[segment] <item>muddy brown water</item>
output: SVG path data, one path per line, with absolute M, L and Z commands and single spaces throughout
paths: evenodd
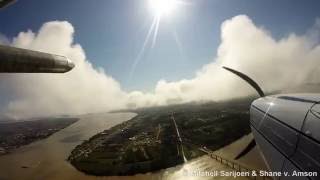
M 231 177 L 219 177 L 195 176 L 191 173 L 202 171 L 212 172 L 213 171 L 232 171 L 232 170 L 218 163 L 207 156 L 205 156 L 189 161 L 185 164 L 163 170 L 153 173 L 141 174 L 133 176 L 121 177 L 99 177 L 87 175 L 78 171 L 66 161 L 66 160 L 73 148 L 84 140 L 86 140 L 98 133 L 113 126 L 133 118 L 137 114 L 131 113 L 104 113 L 102 114 L 94 114 L 81 116 L 79 121 L 47 138 L 20 148 L 13 152 L 7 155 L 0 156 L 0 180 L 18 179 L 47 180 L 66 179 L 70 180 L 75 179 L 100 179 L 121 180 L 152 179 L 150 180 L 166 179 L 170 180 L 181 179 L 181 180 L 190 179 L 194 180 L 199 179 L 234 179 Z M 245 137 L 219 151 L 220 155 L 229 156 L 233 156 L 240 148 L 244 147 L 249 138 Z M 258 161 L 251 164 L 251 167 L 265 168 L 262 160 L 258 158 L 259 153 L 253 152 L 249 158 L 242 163 L 254 162 L 250 160 Z M 239 179 L 247 179 L 245 178 L 236 178 Z

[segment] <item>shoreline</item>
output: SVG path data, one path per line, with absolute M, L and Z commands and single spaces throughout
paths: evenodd
M 70 164 L 66 160 L 71 151 L 76 145 L 81 144 L 83 140 L 85 140 L 102 131 L 122 122 L 130 119 L 137 115 L 133 113 L 122 113 L 116 114 L 103 113 L 97 114 L 87 115 L 76 117 L 80 119 L 75 123 L 53 134 L 47 138 L 32 143 L 21 147 L 12 152 L 12 153 L 0 156 L 0 164 L 1 170 L 0 175 L 0 179 L 77 179 L 90 179 L 90 177 L 78 171 Z M 76 137 L 74 138 L 70 139 L 70 137 Z M 65 139 L 69 139 L 66 142 Z M 23 167 L 29 167 L 27 168 L 21 168 Z
M 80 119 L 76 118 L 47 118 L 45 119 L 41 119 L 26 121 L 19 121 L 3 123 L 0 124 L 0 156 L 10 154 L 19 149 L 32 143 L 46 139 L 58 132 L 77 122 Z
M 205 146 L 214 151 L 234 142 L 250 132 L 247 108 L 246 104 L 251 100 L 237 100 L 231 104 L 227 103 L 210 103 L 203 105 L 184 105 L 156 108 L 151 108 L 138 111 L 138 115 L 131 119 L 95 135 L 75 148 L 68 157 L 68 161 L 78 170 L 87 174 L 97 176 L 124 176 L 147 173 L 152 173 L 182 164 L 185 159 L 192 159 L 200 157 L 204 154 L 198 148 Z M 176 128 L 172 120 L 172 112 L 174 112 L 177 125 L 181 134 L 183 141 L 176 133 Z

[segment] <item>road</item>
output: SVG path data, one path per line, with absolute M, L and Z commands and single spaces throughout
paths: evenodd
M 181 137 L 180 134 L 177 124 L 174 117 L 174 113 L 172 113 L 171 118 L 173 122 L 176 132 L 177 138 L 177 144 L 178 142 L 177 146 L 180 147 L 181 153 L 182 159 L 183 157 L 184 162 L 187 162 L 187 157 L 186 159 L 183 147 L 183 142 Z

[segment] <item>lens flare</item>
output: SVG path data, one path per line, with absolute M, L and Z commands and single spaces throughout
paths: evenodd
M 131 70 L 129 76 L 129 81 L 131 81 L 131 79 L 139 62 L 143 57 L 147 47 L 148 43 L 151 41 L 151 48 L 154 48 L 157 40 L 158 30 L 159 32 L 160 23 L 162 16 L 166 15 L 167 16 L 171 14 L 176 10 L 178 6 L 187 4 L 182 0 L 148 0 L 149 2 L 149 7 L 151 11 L 154 15 L 153 20 L 148 32 L 144 41 L 141 49 L 134 61 L 132 65 Z M 174 38 L 178 39 L 177 37 Z

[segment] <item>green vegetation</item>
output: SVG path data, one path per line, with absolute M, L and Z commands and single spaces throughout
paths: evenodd
M 100 175 L 129 175 L 154 171 L 174 166 L 184 162 L 181 149 L 183 148 L 183 153 L 188 160 L 204 154 L 197 148 L 205 146 L 213 150 L 220 148 L 236 140 L 246 134 L 250 133 L 249 120 L 249 108 L 252 98 L 246 98 L 223 102 L 215 102 L 200 104 L 189 104 L 160 107 L 147 108 L 135 110 L 139 115 L 134 118 L 96 135 L 74 149 L 68 159 L 77 169 L 89 174 Z M 179 142 L 172 118 L 172 113 L 177 124 L 183 143 Z

